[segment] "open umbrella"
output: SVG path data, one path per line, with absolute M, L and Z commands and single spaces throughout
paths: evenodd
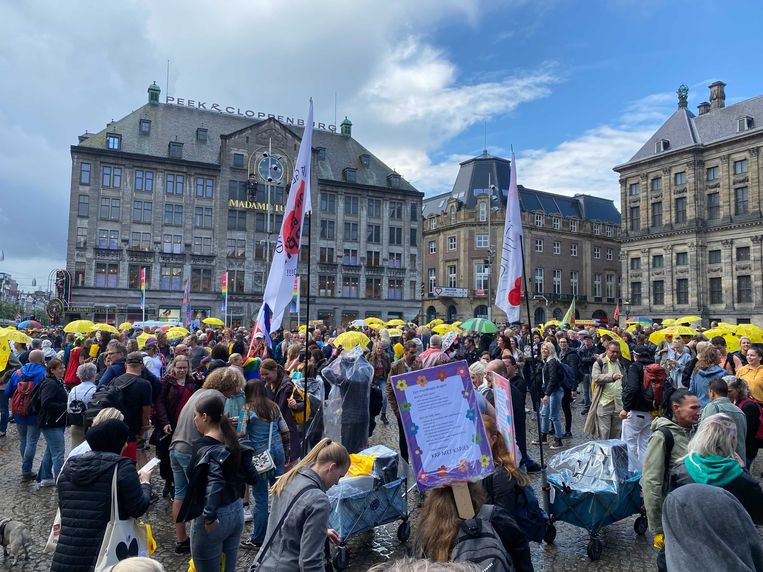
M 446 352 L 452 345 L 456 340 L 458 333 L 454 330 L 450 330 L 452 331 L 446 333 L 443 337 L 442 342 L 442 351 Z
M 560 326 L 561 324 L 562 323 L 558 320 L 548 320 L 544 325 L 544 327 L 555 326 Z
M 379 324 L 383 324 L 384 322 L 383 320 L 377 317 L 366 317 L 365 320 L 368 324 L 372 324 L 375 323 Z
M 722 321 L 718 323 L 718 327 L 726 328 L 730 331 L 735 333 L 736 331 L 737 325 Z
M 19 323 L 17 327 L 22 330 L 37 329 L 44 327 L 41 323 L 35 320 L 26 320 Z
M 390 337 L 398 337 L 402 336 L 402 330 L 397 328 L 387 330 Z
M 498 330 L 497 326 L 490 320 L 483 318 L 472 318 L 463 322 L 459 327 L 464 330 L 474 331 L 480 333 L 496 333 Z
M 370 340 L 366 335 L 361 332 L 344 332 L 335 339 L 333 343 L 336 347 L 341 347 L 344 349 L 351 349 L 359 345 L 364 347 L 364 348 L 368 346 Z
M 457 327 L 459 327 L 462 323 L 462 321 L 456 321 L 452 323 L 452 326 Z
M 350 324 L 351 327 L 357 327 L 359 328 L 364 327 L 368 327 L 369 323 L 361 319 L 355 319 L 357 320 L 353 320 Z
M 95 325 L 93 321 L 87 320 L 76 320 L 67 324 L 64 328 L 64 332 L 69 333 L 89 333 Z
M 406 325 L 406 322 L 401 319 L 392 319 L 387 322 L 388 327 L 389 326 L 402 326 Z
M 613 332 L 609 330 L 600 328 L 596 330 L 602 338 L 609 338 L 619 343 L 621 355 L 626 359 L 629 360 L 631 359 L 630 349 L 628 345 L 620 336 Z
M 696 322 L 700 322 L 702 317 L 694 315 L 689 315 L 691 316 L 687 316 L 676 318 L 675 321 L 676 324 L 690 324 Z
M 427 324 L 426 323 L 427 327 L 431 328 L 433 327 L 444 323 L 444 320 L 440 319 L 434 319 Z
M 133 326 L 134 325 L 130 322 L 122 322 L 118 327 L 119 330 L 128 330 L 132 328 Z
M 202 321 L 203 323 L 208 325 L 219 326 L 224 326 L 224 322 L 218 318 L 214 317 L 210 317 L 203 320 Z
M 453 330 L 453 326 L 449 324 L 441 324 L 434 326 L 431 330 L 435 333 L 441 335 L 445 334 Z
M 156 338 L 154 334 L 148 333 L 143 333 L 136 337 L 136 341 L 137 339 L 139 349 L 143 349 L 146 344 L 149 340 L 155 340 Z
M 4 340 L 9 341 L 16 343 L 23 344 L 31 343 L 32 339 L 31 337 L 20 331 L 14 329 L 8 328 L 0 328 L 0 340 Z
M 675 336 L 693 336 L 698 334 L 697 330 L 687 326 L 681 325 L 676 326 L 672 326 L 665 329 L 667 333 L 671 333 Z
M 654 321 L 650 318 L 645 316 L 634 316 L 625 321 L 629 324 L 631 323 L 650 324 L 654 323 L 652 322 Z
M 166 333 L 168 339 L 172 340 L 177 339 L 181 339 L 185 337 L 187 335 L 182 332 L 177 330 L 171 329 Z
M 763 328 L 753 324 L 741 324 L 736 327 L 735 333 L 739 336 L 743 336 L 750 337 L 753 343 L 759 343 L 752 340 L 753 337 L 763 336 Z
M 307 330 L 307 326 L 305 325 L 300 325 L 298 329 L 298 333 L 305 333 Z
M 168 330 L 168 334 L 171 331 L 175 331 L 183 333 L 185 335 L 189 335 L 190 331 L 184 327 L 180 326 L 173 326 Z
M 676 320 L 671 318 L 666 318 L 668 319 L 664 319 L 661 323 L 661 325 L 666 326 L 670 326 L 675 324 L 676 322 Z
M 377 331 L 384 327 L 384 325 L 383 323 L 379 323 L 373 322 L 375 323 L 369 323 L 369 329 L 376 331 Z
M 119 334 L 119 330 L 112 325 L 104 323 L 101 323 L 94 325 L 91 331 L 100 331 Z

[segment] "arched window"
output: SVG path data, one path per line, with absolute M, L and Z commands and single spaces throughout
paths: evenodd
M 456 321 L 457 317 L 457 310 L 455 306 L 454 305 L 450 305 L 447 310 L 447 322 L 450 323 Z
M 596 320 L 607 321 L 608 317 L 606 312 L 602 310 L 595 310 L 592 315 L 592 319 Z
M 542 324 L 546 322 L 546 313 L 544 308 L 540 307 L 537 307 L 534 313 L 534 321 L 536 325 L 538 324 Z
M 449 210 L 450 221 L 451 225 L 456 223 L 456 209 L 452 204 Z
M 436 318 L 436 308 L 433 306 L 429 306 L 427 309 L 426 314 L 426 318 L 428 324 L 430 322 Z
M 475 308 L 474 313 L 474 317 L 477 318 L 483 318 L 487 319 L 488 317 L 488 309 L 486 305 L 480 305 Z
M 556 307 L 553 311 L 552 316 L 553 314 L 553 319 L 557 320 L 561 320 L 562 316 L 563 318 L 563 313 L 561 309 Z

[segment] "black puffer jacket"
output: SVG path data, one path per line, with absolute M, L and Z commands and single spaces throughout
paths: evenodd
M 111 453 L 93 451 L 67 460 L 58 480 L 59 507 L 61 512 L 61 530 L 50 572 L 86 572 L 94 569 L 100 546 L 108 523 L 111 517 L 111 494 L 114 471 L 118 466 L 117 485 L 118 505 L 121 519 L 144 515 L 149 506 L 151 487 L 147 484 L 140 484 L 134 464 L 127 458 Z
M 558 390 L 562 385 L 563 369 L 562 371 L 561 363 L 558 358 L 547 359 L 542 368 L 543 390 L 543 395 L 550 396 Z
M 67 394 L 63 382 L 53 377 L 46 377 L 42 382 L 40 393 L 40 402 L 41 408 L 38 417 L 38 424 L 42 428 L 66 427 Z
M 644 399 L 643 374 L 645 366 L 653 364 L 654 360 L 648 355 L 639 357 L 638 361 L 634 361 L 628 369 L 622 385 L 622 390 L 623 408 L 626 412 L 637 411 L 648 412 L 652 410 L 652 404 Z

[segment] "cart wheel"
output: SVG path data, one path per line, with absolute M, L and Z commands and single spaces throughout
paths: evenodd
M 597 538 L 591 538 L 588 544 L 587 549 L 587 554 L 590 560 L 595 561 L 599 560 L 601 557 L 603 549 L 603 544 L 601 540 Z
M 645 535 L 648 527 L 648 523 L 645 516 L 638 516 L 634 523 L 634 530 L 637 535 L 641 536 Z
M 543 540 L 548 544 L 553 544 L 555 540 L 557 532 L 554 523 L 549 523 L 544 534 Z
M 397 530 L 397 537 L 400 542 L 403 543 L 407 542 L 410 537 L 411 529 L 410 522 L 406 520 L 402 522 L 399 526 Z
M 349 565 L 349 556 L 348 551 L 346 546 L 339 546 L 333 559 L 333 565 L 335 569 L 340 571 L 346 569 Z

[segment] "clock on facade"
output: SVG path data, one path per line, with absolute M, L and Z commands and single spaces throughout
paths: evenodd
M 266 182 L 278 184 L 283 180 L 285 172 L 282 162 L 277 158 L 267 154 L 264 155 L 257 164 L 257 172 L 260 178 Z

